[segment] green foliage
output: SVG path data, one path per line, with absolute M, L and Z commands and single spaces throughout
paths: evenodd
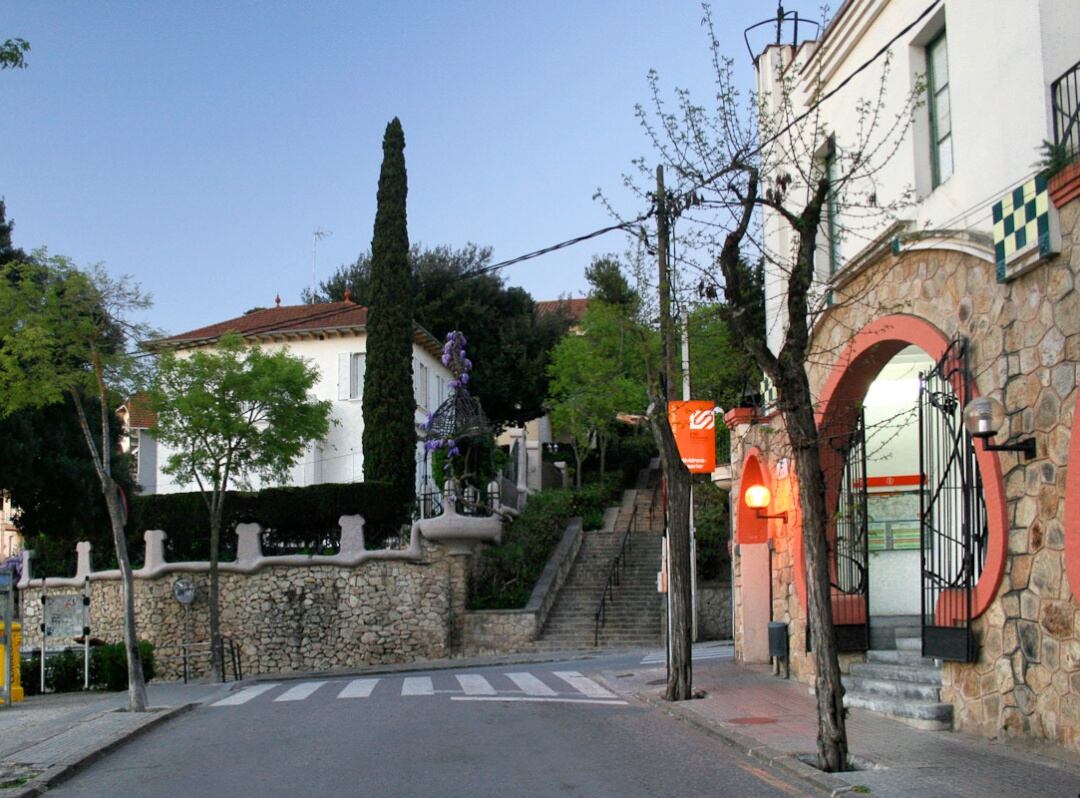
M 479 274 L 491 261 L 491 249 L 470 243 L 461 248 L 412 246 L 409 253 L 414 283 L 411 305 L 414 321 L 441 340 L 453 329 L 464 333 L 469 342 L 468 350 L 475 367 L 470 376 L 469 391 L 479 399 L 489 419 L 497 426 L 529 420 L 542 414 L 548 383 L 546 368 L 551 351 L 568 327 L 568 320 L 561 313 L 538 314 L 532 297 L 520 287 L 506 287 L 499 274 Z M 363 252 L 353 264 L 340 268 L 331 278 L 321 284 L 318 300 L 342 300 L 347 288 L 354 302 L 372 307 L 371 256 Z M 521 369 L 521 363 L 535 364 L 533 368 Z
M 157 418 L 154 437 L 174 450 L 163 469 L 183 483 L 198 483 L 203 490 L 214 493 L 225 490 L 231 483 L 245 488 L 255 476 L 267 481 L 286 481 L 290 469 L 310 441 L 324 438 L 328 430 L 331 402 L 309 399 L 309 392 L 318 379 L 318 368 L 283 350 L 268 352 L 256 346 L 248 347 L 238 334 L 224 335 L 214 350 L 196 351 L 183 358 L 170 351 L 159 356 L 158 369 L 150 395 Z
M 1055 143 L 1044 139 L 1038 149 L 1039 159 L 1035 165 L 1043 176 L 1050 178 L 1057 174 L 1072 162 L 1076 156 L 1070 153 L 1066 143 Z
M 469 605 L 471 609 L 513 609 L 525 606 L 539 577 L 565 531 L 569 519 L 575 516 L 591 516 L 592 523 L 604 509 L 617 501 L 620 486 L 618 475 L 613 476 L 578 490 L 549 490 L 533 495 L 520 515 L 504 531 L 502 545 L 483 550 L 476 558 L 470 589 Z
M 729 516 L 729 493 L 708 482 L 694 483 L 693 491 L 694 507 L 694 519 L 697 553 L 697 576 L 700 581 L 725 581 L 729 580 L 730 558 L 728 550 L 728 542 L 730 537 Z
M 387 125 L 383 145 L 383 159 L 379 181 L 372 248 L 371 293 L 367 326 L 366 368 L 363 396 L 363 446 L 365 479 L 390 482 L 396 494 L 407 498 L 400 510 L 402 522 L 407 520 L 409 507 L 415 498 L 416 458 L 415 404 L 412 361 L 413 323 L 412 305 L 413 279 L 410 261 L 406 214 L 407 180 L 404 153 L 405 142 L 400 122 L 396 117 Z
M 721 303 L 698 307 L 690 315 L 690 371 L 694 399 L 712 401 L 725 410 L 740 406 L 747 388 L 756 388 L 761 379 L 760 370 L 732 330 L 726 317 L 727 309 Z
M 9 68 L 16 69 L 27 68 L 26 55 L 30 50 L 30 45 L 25 39 L 15 37 L 6 39 L 0 46 L 0 70 Z
M 90 647 L 89 679 L 91 688 L 116 692 L 128 689 L 128 678 L 125 648 L 122 642 Z M 47 656 L 45 674 L 45 689 L 59 693 L 81 691 L 84 683 L 84 654 L 82 648 L 72 648 Z M 22 663 L 22 685 L 26 695 L 31 696 L 40 694 L 40 653 L 36 652 Z M 148 681 L 155 677 L 154 645 L 141 639 L 138 644 L 141 657 L 144 678 Z
M 456 444 L 461 453 L 450 459 L 450 474 L 447 473 L 448 450 L 444 448 L 434 449 L 431 453 L 431 462 L 432 476 L 437 486 L 442 486 L 448 476 L 452 475 L 459 487 L 470 486 L 480 489 L 485 489 L 490 481 L 494 479 L 504 466 L 508 456 L 505 452 L 496 447 L 494 439 L 490 435 L 480 438 L 472 437 L 459 440 Z
M 640 305 L 640 296 L 630 285 L 624 274 L 618 258 L 612 255 L 594 256 L 590 266 L 586 267 L 585 276 L 592 287 L 589 299 L 620 308 L 629 315 L 635 314 Z

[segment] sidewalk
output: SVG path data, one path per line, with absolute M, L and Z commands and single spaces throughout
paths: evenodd
M 742 666 L 730 661 L 694 661 L 694 689 L 706 691 L 705 698 L 672 704 L 662 700 L 665 667 L 636 667 L 623 672 L 604 671 L 601 675 L 616 692 L 648 702 L 715 735 L 719 740 L 783 768 L 831 795 L 867 793 L 887 797 L 932 796 L 936 798 L 1004 796 L 1073 796 L 1080 793 L 1080 758 L 1050 744 L 1001 742 L 959 733 L 921 731 L 902 723 L 858 709 L 849 710 L 847 726 L 851 754 L 864 769 L 840 774 L 825 774 L 799 760 L 798 756 L 816 753 L 816 703 L 808 685 L 772 675 L 768 666 Z
M 127 704 L 127 693 L 71 693 L 34 696 L 12 706 L 0 708 L 0 786 L 0 798 L 40 795 L 49 787 L 62 781 L 123 742 L 189 709 L 197 703 L 232 688 L 233 684 L 162 684 L 148 686 L 148 700 L 152 710 L 145 713 L 129 713 L 121 711 Z

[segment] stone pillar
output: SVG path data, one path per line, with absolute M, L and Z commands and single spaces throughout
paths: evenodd
M 542 458 L 541 445 L 539 441 L 526 441 L 526 487 L 529 492 L 535 492 L 542 489 Z
M 528 466 L 527 437 L 525 428 L 511 428 L 508 433 L 511 441 L 511 452 L 516 445 L 517 449 L 516 474 L 517 478 L 515 486 L 521 494 L 528 490 Z
M 87 541 L 82 541 L 77 543 L 76 547 L 77 555 L 77 564 L 75 578 L 81 580 L 89 576 L 91 569 L 91 562 L 90 558 L 91 544 Z
M 262 559 L 261 544 L 261 537 L 262 526 L 256 523 L 243 523 L 237 525 L 236 532 L 238 538 L 237 551 L 237 564 L 242 567 L 253 565 Z
M 340 516 L 339 521 L 341 529 L 341 535 L 339 551 L 341 555 L 350 556 L 358 555 L 365 550 L 363 531 L 365 521 L 363 516 L 358 515 Z
M 145 551 L 144 566 L 143 571 L 152 572 L 165 564 L 164 543 L 167 534 L 162 530 L 148 530 L 144 532 Z

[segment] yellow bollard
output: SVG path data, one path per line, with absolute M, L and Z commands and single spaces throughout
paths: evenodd
M 21 625 L 17 623 L 12 623 L 12 668 L 13 672 L 12 685 L 12 702 L 21 702 L 24 698 L 24 691 L 21 685 L 20 651 L 21 641 Z M 0 689 L 4 680 L 7 659 L 5 647 L 0 644 Z M 3 625 L 0 621 L 0 629 L 3 629 Z

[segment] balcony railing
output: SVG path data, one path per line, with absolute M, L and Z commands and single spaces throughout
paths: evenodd
M 1080 155 L 1080 100 L 1080 61 L 1051 84 L 1052 114 L 1055 146 L 1062 148 L 1067 158 L 1071 159 Z

